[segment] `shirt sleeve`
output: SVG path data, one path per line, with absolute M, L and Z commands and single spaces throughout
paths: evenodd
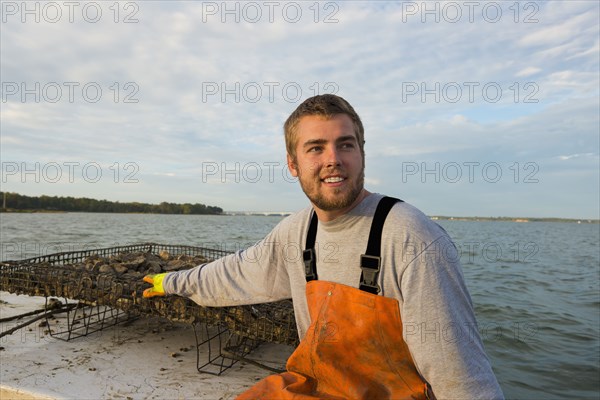
M 192 269 L 167 274 L 162 282 L 166 294 L 173 294 L 188 297 L 199 305 L 216 307 L 263 303 L 276 301 L 291 297 L 290 283 L 286 267 L 277 250 L 279 246 L 278 236 L 279 224 L 262 240 L 249 248 L 242 250 L 209 263 L 200 265 Z
M 403 335 L 419 371 L 429 383 L 437 399 L 504 399 L 502 391 L 496 379 L 485 351 L 478 330 L 471 299 L 465 284 L 456 248 L 445 233 L 425 247 L 409 262 L 402 275 L 401 286 L 403 301 L 401 308 L 404 330 Z

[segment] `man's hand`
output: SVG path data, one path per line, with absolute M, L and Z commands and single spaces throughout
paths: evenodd
M 149 283 L 154 286 L 143 291 L 143 297 L 149 298 L 156 296 L 165 296 L 165 293 L 162 284 L 164 277 L 167 273 L 162 273 L 158 274 L 154 274 L 146 275 L 143 279 L 143 281 Z

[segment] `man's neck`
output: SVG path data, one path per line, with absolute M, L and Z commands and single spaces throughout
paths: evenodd
M 328 211 L 322 210 L 318 208 L 313 205 L 319 221 L 325 222 L 329 222 L 339 217 L 348 213 L 364 200 L 367 196 L 371 194 L 370 192 L 363 188 L 362 190 L 353 203 L 347 207 L 340 209 Z

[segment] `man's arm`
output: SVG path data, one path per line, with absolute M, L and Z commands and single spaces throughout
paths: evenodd
M 478 330 L 470 296 L 465 284 L 456 249 L 444 232 L 437 240 L 425 246 L 422 250 L 408 265 L 402 274 L 401 285 L 403 300 L 401 312 L 404 328 L 404 336 L 419 371 L 432 387 L 434 393 L 438 399 L 504 399 L 503 395 L 484 349 Z
M 228 306 L 269 302 L 275 301 L 291 297 L 290 283 L 285 266 L 278 252 L 278 226 L 264 239 L 253 246 L 209 263 L 201 265 L 190 270 L 181 271 L 165 275 L 162 284 L 166 294 L 175 294 L 190 298 L 199 305 L 206 306 Z

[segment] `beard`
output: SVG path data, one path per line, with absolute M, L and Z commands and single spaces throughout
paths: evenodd
M 322 184 L 319 176 L 304 177 L 301 173 L 298 175 L 300 184 L 303 191 L 316 208 L 326 211 L 332 211 L 346 208 L 352 205 L 356 200 L 364 188 L 364 166 L 355 180 L 347 178 L 349 181 L 346 187 L 332 189 L 330 198 L 323 193 Z M 340 172 L 336 170 L 330 173 L 335 173 Z

